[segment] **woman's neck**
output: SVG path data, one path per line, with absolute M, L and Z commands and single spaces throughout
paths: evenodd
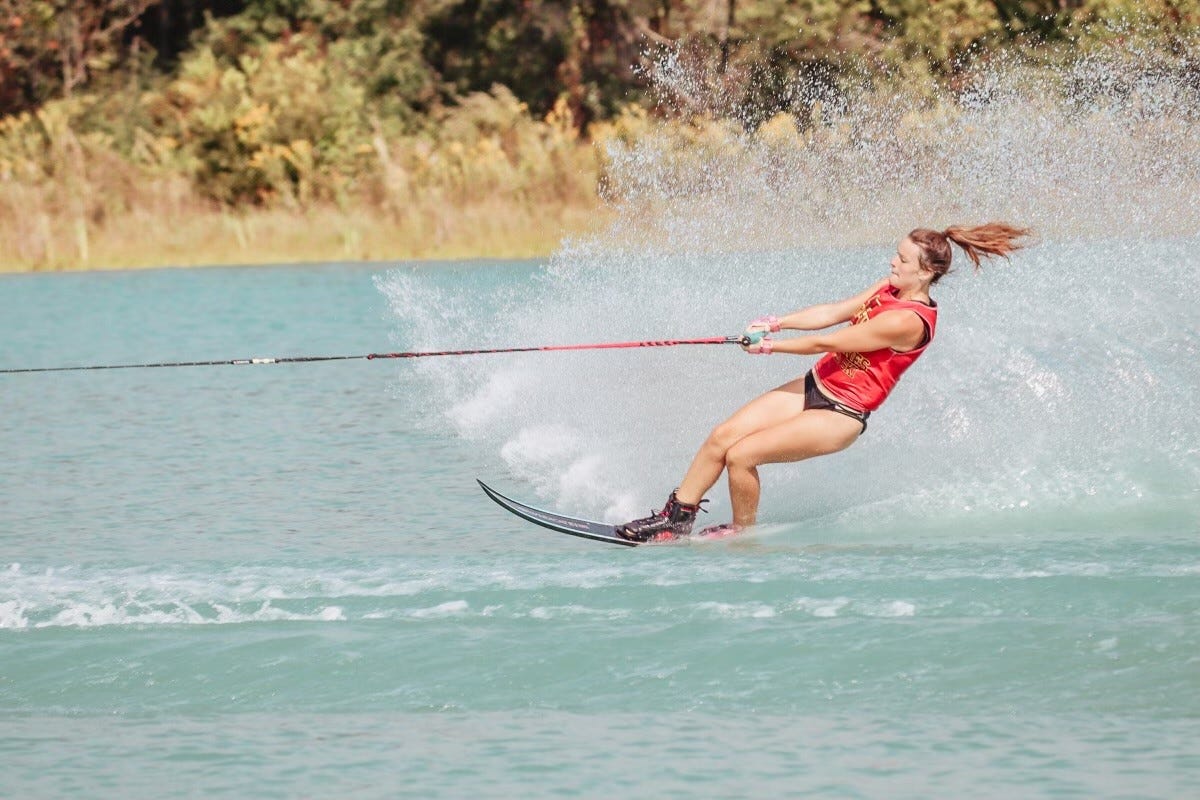
M 925 304 L 930 304 L 931 300 L 928 290 L 928 286 L 922 286 L 908 290 L 898 291 L 896 297 L 900 300 L 921 302 Z

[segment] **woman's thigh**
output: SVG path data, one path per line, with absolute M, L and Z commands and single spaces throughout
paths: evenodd
M 836 452 L 846 448 L 856 441 L 863 429 L 861 422 L 841 413 L 825 410 L 809 410 L 743 437 L 730 450 L 727 457 L 729 462 L 749 466 L 771 463 L 787 463 Z
M 803 376 L 773 389 L 747 403 L 716 428 L 713 432 L 730 445 L 756 432 L 770 428 L 800 415 L 804 411 L 805 401 Z

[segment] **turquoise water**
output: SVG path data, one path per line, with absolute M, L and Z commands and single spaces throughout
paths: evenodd
M 764 469 L 763 525 L 740 541 L 630 549 L 608 547 L 531 528 L 487 501 L 474 483 L 478 475 L 514 496 L 571 513 L 615 519 L 659 504 L 709 426 L 750 396 L 805 369 L 806 359 L 750 358 L 733 347 L 529 354 L 469 358 L 8 375 L 0 378 L 0 797 L 358 796 L 925 797 L 1193 797 L 1200 793 L 1200 448 L 1193 408 L 1200 383 L 1196 238 L 1085 241 L 1053 240 L 982 276 L 958 275 L 937 294 L 944 311 L 938 342 L 850 451 L 822 461 Z M 839 295 L 880 275 L 892 247 L 841 247 L 755 254 L 606 259 L 567 249 L 548 263 L 285 267 L 3 277 L 0 281 L 0 367 L 305 355 L 717 335 L 736 331 L 747 318 Z M 719 484 L 711 520 L 729 513 Z M 752 258 L 756 280 L 737 280 Z
M 0 277 L 0 368 L 518 346 L 728 335 L 752 318 L 854 294 L 883 274 L 897 240 L 911 227 L 1005 219 L 1037 229 L 1038 246 L 974 275 L 963 267 L 938 286 L 939 336 L 850 450 L 815 462 L 766 467 L 759 527 L 734 541 L 625 549 L 573 539 L 522 524 L 483 497 L 476 476 L 514 497 L 571 514 L 619 521 L 661 504 L 710 427 L 751 397 L 806 370 L 809 359 L 750 357 L 731 347 L 514 354 L 482 357 L 0 375 L 0 797 L 985 797 L 1190 798 L 1200 796 L 1200 395 L 1200 96 L 1189 64 L 1092 54 L 1048 77 L 998 63 L 966 76 L 938 113 L 913 114 L 893 99 L 794 85 L 788 103 L 821 102 L 802 141 L 774 145 L 727 127 L 685 146 L 653 133 L 608 149 L 604 189 L 613 223 L 562 245 L 547 262 L 352 265 Z M 715 91 L 668 55 L 652 71 L 664 105 Z M 721 483 L 705 523 L 729 518 Z

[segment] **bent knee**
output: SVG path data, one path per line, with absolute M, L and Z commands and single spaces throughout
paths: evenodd
M 722 423 L 713 429 L 706 440 L 704 446 L 714 454 L 724 457 L 737 443 L 744 436 L 736 427 L 727 423 Z
M 765 462 L 756 451 L 756 449 L 741 442 L 732 445 L 725 453 L 725 462 L 728 468 L 735 469 L 752 469 Z

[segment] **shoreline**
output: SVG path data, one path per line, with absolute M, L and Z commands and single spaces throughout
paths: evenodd
M 37 248 L 42 258 L 20 257 L 20 248 L 10 245 L 22 234 L 11 225 L 0 226 L 0 242 L 11 257 L 0 263 L 0 274 L 20 274 L 168 268 L 230 267 L 339 262 L 435 261 L 474 259 L 527 259 L 548 257 L 569 237 L 588 233 L 611 217 L 599 201 L 593 206 L 532 207 L 494 204 L 478 205 L 431 214 L 426 211 L 394 217 L 371 210 L 345 210 L 325 206 L 301 211 L 267 209 L 238 214 L 215 210 L 193 211 L 159 216 L 134 212 L 95 226 L 68 219 L 41 219 Z

